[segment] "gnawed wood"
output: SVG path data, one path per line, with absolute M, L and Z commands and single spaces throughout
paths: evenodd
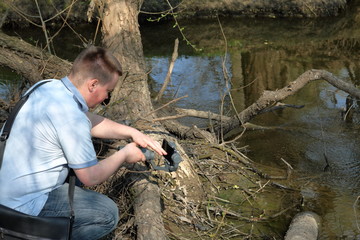
M 135 224 L 138 230 L 137 233 L 137 239 L 140 240 L 154 239 L 163 240 L 167 239 L 166 232 L 164 226 L 162 217 L 161 200 L 160 191 L 159 187 L 156 182 L 154 182 L 149 179 L 150 175 L 149 173 L 140 173 L 132 172 L 129 176 L 131 181 L 133 182 L 131 189 L 132 193 L 134 197 L 134 206 Z

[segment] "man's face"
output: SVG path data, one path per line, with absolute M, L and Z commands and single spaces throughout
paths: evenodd
M 114 89 L 117 83 L 119 77 L 117 73 L 114 73 L 113 76 L 112 80 L 107 83 L 103 84 L 102 84 L 96 79 L 97 81 L 92 82 L 92 84 L 90 90 L 90 98 L 88 102 L 88 108 L 92 108 L 103 102 L 103 101 L 109 97 L 109 93 Z

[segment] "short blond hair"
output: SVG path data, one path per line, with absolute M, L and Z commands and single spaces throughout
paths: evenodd
M 91 78 L 95 78 L 99 80 L 102 85 L 108 82 L 112 79 L 114 73 L 117 73 L 120 77 L 122 74 L 122 68 L 120 62 L 107 50 L 103 48 L 94 46 L 90 46 L 81 52 L 74 61 L 72 68 L 70 72 L 70 76 L 75 76 L 76 84 L 80 84 L 87 79 Z

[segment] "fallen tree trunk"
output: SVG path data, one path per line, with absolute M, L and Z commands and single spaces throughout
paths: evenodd
M 279 103 L 283 100 L 299 91 L 308 83 L 318 80 L 324 80 L 335 87 L 348 93 L 352 96 L 359 98 L 360 96 L 360 90 L 356 88 L 353 84 L 344 81 L 338 78 L 328 71 L 322 70 L 317 70 L 313 69 L 307 71 L 301 75 L 294 81 L 283 88 L 275 91 L 265 91 L 257 101 L 238 114 L 232 117 L 224 116 L 218 114 L 190 109 L 171 108 L 169 112 L 161 112 L 160 115 L 165 117 L 154 119 L 157 121 L 161 121 L 168 130 L 180 138 L 199 139 L 203 139 L 210 143 L 215 141 L 217 136 L 221 134 L 225 135 L 234 129 L 242 126 L 250 121 L 258 115 L 266 112 L 287 107 L 298 108 L 304 107 Z M 211 120 L 217 123 L 214 128 L 215 136 L 210 133 L 214 131 L 213 129 L 201 130 L 195 126 L 191 127 L 183 126 L 173 119 L 181 118 L 183 117 L 194 117 Z M 170 112 L 174 114 L 173 116 L 169 116 Z
M 327 71 L 323 70 L 313 70 L 315 69 L 307 71 L 301 75 L 294 81 L 290 83 L 283 88 L 275 91 L 265 91 L 257 101 L 238 114 L 237 116 L 234 116 L 229 120 L 223 122 L 216 127 L 216 132 L 222 131 L 225 134 L 229 132 L 233 129 L 242 125 L 248 122 L 267 108 L 272 106 L 277 103 L 294 94 L 301 89 L 307 84 L 313 81 L 320 80 L 325 80 L 332 85 L 337 88 L 344 91 L 357 98 L 360 98 L 360 90 L 350 83 L 348 83 L 338 78 L 331 73 Z
M 321 221 L 319 216 L 316 213 L 307 211 L 306 212 L 302 212 L 297 214 L 293 219 L 286 234 L 284 239 L 287 240 L 298 240 L 303 239 L 310 240 L 314 240 L 318 239 L 320 224 Z
M 162 120 L 161 122 L 168 131 L 176 135 L 178 138 L 183 139 L 200 139 L 210 143 L 215 143 L 216 139 L 214 135 L 213 135 L 208 131 L 206 131 L 202 130 L 195 126 L 190 127 L 182 125 L 178 121 L 174 120 Z
M 140 173 L 133 172 L 129 174 L 130 181 L 132 182 L 131 187 L 132 195 L 135 196 L 134 205 L 135 224 L 137 229 L 137 240 L 158 239 L 167 239 L 166 232 L 164 226 L 162 215 L 161 200 L 161 192 L 156 182 L 149 181 L 150 174 Z
M 7 35 L 0 31 L 0 65 L 9 67 L 14 70 L 20 75 L 29 80 L 32 84 L 40 80 L 48 78 L 59 78 L 67 75 L 71 67 L 71 63 L 67 61 L 55 56 L 48 53 L 16 37 L 12 37 Z
M 154 139 L 160 142 L 163 138 L 169 141 L 176 142 L 169 134 L 161 124 L 151 124 L 137 120 L 146 116 L 147 120 L 151 120 L 156 116 L 154 112 L 147 80 L 147 72 L 138 20 L 139 10 L 144 0 L 105 0 L 103 3 L 103 12 L 99 12 L 102 17 L 102 42 L 114 55 L 122 64 L 125 73 L 124 81 L 119 83 L 117 87 L 113 91 L 110 102 L 111 106 L 111 118 L 117 120 L 127 119 L 136 122 L 132 126 L 145 132 L 150 134 Z M 143 178 L 132 185 L 132 192 L 139 193 L 136 197 L 134 205 L 135 216 L 135 224 L 137 227 L 137 239 L 159 240 L 167 238 L 162 221 L 162 210 L 160 204 L 160 191 L 157 183 L 146 178 Z M 172 173 L 172 175 L 162 174 L 163 179 L 169 179 L 174 180 L 174 188 L 183 189 L 184 196 L 197 202 L 203 197 L 200 180 L 189 159 L 180 145 L 177 145 L 177 149 L 183 160 L 177 171 Z M 137 175 L 137 173 L 132 173 L 131 175 Z M 148 200 L 148 196 L 153 196 L 149 199 Z M 136 179 L 136 176 L 131 177 Z

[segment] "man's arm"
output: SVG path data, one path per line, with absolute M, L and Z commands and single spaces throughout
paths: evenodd
M 100 161 L 95 165 L 90 167 L 78 169 L 74 169 L 75 172 L 80 181 L 87 186 L 91 186 L 102 183 L 109 178 L 112 174 L 116 172 L 121 165 L 125 162 L 130 163 L 135 163 L 141 161 L 145 161 L 145 157 L 141 151 L 135 143 L 130 143 L 120 150 L 105 159 Z
M 138 148 L 138 144 L 142 147 L 150 147 L 161 155 L 167 154 L 166 153 L 159 143 L 153 140 L 153 139 L 134 128 L 120 124 L 92 113 L 86 113 L 92 124 L 92 128 L 91 132 L 92 136 L 100 138 L 119 139 L 133 139 L 132 143 L 128 144 L 123 148 L 105 159 L 100 161 L 95 165 L 90 167 L 79 169 L 74 169 L 75 172 L 80 181 L 87 186 L 92 186 L 103 182 L 109 178 L 114 173 L 118 170 L 124 162 L 131 163 L 135 163 L 141 161 L 145 161 L 145 157 L 141 150 Z
M 95 114 L 88 112 L 87 115 L 90 120 L 92 124 L 92 128 L 91 132 L 92 136 L 100 138 L 117 139 L 132 139 L 132 141 L 144 148 L 149 147 L 161 155 L 167 155 L 163 148 L 162 150 L 161 144 L 153 140 L 153 139 L 134 128 L 115 122 L 111 120 Z

